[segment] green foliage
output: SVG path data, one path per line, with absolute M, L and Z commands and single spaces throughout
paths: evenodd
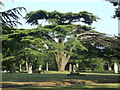
M 99 58 L 91 58 L 90 60 L 90 64 L 89 65 L 92 71 L 103 71 L 103 68 L 104 64 L 103 59 Z
M 13 26 L 17 26 L 17 24 L 21 24 L 20 25 L 22 24 L 17 20 L 21 19 L 19 17 L 19 15 L 22 16 L 20 12 L 23 10 L 27 11 L 26 10 L 24 7 L 17 7 L 3 12 L 0 12 L 2 16 L 1 19 L 3 25 Z
M 101 46 L 105 47 L 105 50 L 103 50 L 103 58 L 107 58 L 112 59 L 113 57 L 117 59 L 120 58 L 119 56 L 120 52 L 120 47 L 119 49 L 120 45 L 120 40 L 115 37 L 111 37 L 104 35 L 106 36 L 103 36 L 99 38 L 96 39 L 98 40 L 93 39 L 94 42 L 96 46 Z M 118 62 L 119 62 L 119 61 L 118 60 Z
M 72 51 L 78 47 L 82 50 L 87 50 L 87 48 L 83 46 L 80 40 L 77 40 L 80 38 L 85 36 L 86 38 L 87 34 L 88 33 L 90 33 L 89 31 L 93 29 L 94 28 L 83 25 L 74 25 L 74 23 L 79 22 L 84 22 L 82 23 L 90 25 L 95 21 L 97 21 L 98 17 L 94 16 L 93 14 L 86 11 L 81 12 L 77 13 L 67 12 L 69 13 L 63 13 L 56 11 L 48 12 L 44 10 L 40 10 L 36 11 L 33 11 L 29 13 L 25 16 L 26 22 L 32 25 L 37 25 L 39 24 L 38 20 L 45 20 L 49 22 L 50 24 L 51 25 L 40 26 L 34 30 L 36 31 L 31 33 L 33 34 L 28 34 L 30 35 L 35 35 L 35 37 L 38 36 L 38 38 L 42 38 L 44 40 L 40 42 L 46 43 L 45 44 L 48 48 L 48 52 L 53 54 L 56 56 L 54 57 L 59 57 L 59 61 L 61 59 L 65 61 L 69 61 L 65 59 L 69 59 L 71 55 L 73 55 Z M 28 38 L 29 38 L 33 38 L 31 37 L 32 36 L 28 37 L 28 35 L 26 40 L 24 37 L 23 41 L 28 40 Z M 80 33 L 85 33 L 86 33 L 86 34 L 82 36 L 82 34 L 80 36 Z M 87 30 L 87 33 L 86 32 Z
M 4 59 L 8 57 L 14 56 L 14 60 L 10 61 L 18 64 L 15 65 L 21 64 L 25 65 L 25 61 L 28 61 L 28 63 L 32 63 L 36 69 L 40 64 L 44 65 L 45 62 L 50 60 L 50 61 L 54 63 L 54 67 L 56 65 L 54 61 L 56 57 L 58 57 L 63 60 L 70 59 L 76 62 L 76 61 L 81 63 L 82 69 L 88 69 L 86 68 L 97 70 L 102 70 L 103 66 L 103 60 L 99 58 L 105 58 L 111 55 L 111 53 L 107 54 L 108 53 L 103 54 L 98 48 L 95 47 L 99 46 L 103 46 L 107 45 L 107 48 L 113 50 L 112 45 L 104 42 L 109 41 L 110 43 L 114 43 L 112 42 L 116 40 L 112 38 L 112 39 L 106 36 L 102 33 L 101 33 L 94 31 L 92 27 L 84 25 L 75 25 L 74 22 L 82 22 L 86 24 L 91 25 L 94 20 L 95 22 L 98 18 L 91 13 L 85 11 L 77 13 L 67 12 L 69 13 L 62 13 L 57 11 L 49 12 L 48 12 L 44 10 L 40 10 L 38 11 L 34 11 L 27 14 L 25 18 L 27 19 L 27 23 L 31 23 L 29 24 L 34 25 L 38 24 L 38 20 L 40 19 L 44 19 L 51 23 L 51 25 L 39 26 L 37 28 L 29 29 L 17 29 L 10 27 L 8 27 L 4 26 L 3 41 L 3 46 L 4 44 L 3 51 L 3 57 Z M 87 37 L 91 37 L 88 40 Z M 52 56 L 52 60 L 50 56 L 50 54 Z M 120 45 L 118 44 L 117 43 L 118 46 L 115 47 L 117 47 Z M 118 54 L 113 53 L 115 54 L 114 56 Z M 83 20 L 80 19 L 83 18 Z
M 20 65 L 20 64 L 24 65 L 26 60 L 26 57 L 28 57 L 28 62 L 33 64 L 34 65 L 43 64 L 43 62 L 45 59 L 45 52 L 41 52 L 38 50 L 41 49 L 41 51 L 43 51 L 47 48 L 44 45 L 43 40 L 39 37 L 37 36 L 40 36 L 35 33 L 40 30 L 34 29 L 14 29 L 8 26 L 7 26 L 3 29 L 7 29 L 6 32 L 4 32 L 2 36 L 3 36 L 2 42 L 3 46 L 3 62 L 2 60 L 4 67 L 5 65 L 8 69 L 10 65 L 7 65 L 8 62 L 12 64 L 12 62 L 13 64 L 14 62 L 16 67 Z
M 66 25 L 71 24 L 75 22 L 83 22 L 90 25 L 94 22 L 92 21 L 96 21 L 98 18 L 99 20 L 99 18 L 93 15 L 93 14 L 86 11 L 84 11 L 77 13 L 67 12 L 69 13 L 63 13 L 56 11 L 48 12 L 44 10 L 40 10 L 36 11 L 33 11 L 29 13 L 27 13 L 27 16 L 26 14 L 25 19 L 28 21 L 26 22 L 32 25 L 38 25 L 39 24 L 38 21 L 40 19 L 44 19 L 51 23 L 56 23 L 60 25 Z M 83 20 L 80 19 L 83 18 Z
M 5 58 L 3 58 L 3 61 L 10 60 L 16 57 L 14 56 L 9 56 Z
M 116 6 L 118 7 L 116 8 L 115 9 L 115 16 L 114 14 L 113 18 L 117 18 L 115 17 L 120 18 L 120 7 L 119 9 L 120 5 L 120 1 L 118 0 L 113 1 L 109 0 L 105 0 L 108 1 L 113 4 L 113 6 L 117 7 Z

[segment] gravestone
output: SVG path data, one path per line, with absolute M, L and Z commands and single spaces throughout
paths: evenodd
M 78 67 L 79 67 L 77 62 L 77 64 L 75 63 L 71 64 L 69 64 L 69 68 L 70 74 L 67 74 L 67 76 L 87 76 L 84 74 L 78 74 L 80 73 L 76 71 L 78 71 Z
M 22 72 L 22 65 L 19 65 L 20 69 L 20 72 Z
M 69 72 L 72 72 L 72 64 L 69 64 Z
M 7 73 L 7 70 L 2 71 L 5 73 Z
M 73 65 L 73 72 L 76 72 L 76 65 Z
M 118 73 L 118 67 L 117 63 L 114 63 L 114 69 L 115 73 Z
M 39 71 L 42 71 L 42 65 L 39 65 Z
M 31 74 L 32 72 L 32 66 L 30 62 L 29 67 L 28 73 Z
M 77 62 L 76 67 L 76 71 L 79 71 L 79 64 Z

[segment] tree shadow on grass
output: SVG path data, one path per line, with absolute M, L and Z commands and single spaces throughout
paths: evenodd
M 109 76 L 103 75 L 94 75 L 78 76 L 67 76 L 67 74 L 5 74 L 5 76 L 3 76 L 3 82 L 9 81 L 12 82 L 19 82 L 17 83 L 21 82 L 25 83 L 26 82 L 37 82 L 35 83 L 44 82 L 55 82 L 53 83 L 57 82 L 57 84 L 53 85 L 49 86 L 51 85 L 40 86 L 38 85 L 28 84 L 30 83 L 26 84 L 22 84 L 24 85 L 19 84 L 5 83 L 3 83 L 3 90 L 5 89 L 8 90 L 8 88 L 30 88 L 28 87 L 33 88 L 41 88 L 38 90 L 42 90 L 44 87 L 44 89 L 47 88 L 46 90 L 48 90 L 50 88 L 57 90 L 59 89 L 59 90 L 63 89 L 61 90 L 69 90 L 69 89 L 71 90 L 78 89 L 80 90 L 80 88 L 86 88 L 86 85 L 80 83 L 76 83 L 76 81 L 75 82 L 69 81 L 73 79 L 75 80 L 88 80 L 98 83 L 119 83 L 119 79 L 118 76 L 114 76 L 108 75 Z M 70 83 L 75 84 L 70 86 L 65 85 L 67 86 L 64 85 L 65 81 L 64 81 L 65 79 L 69 80 L 65 82 Z M 88 88 L 94 87 L 98 87 L 96 86 L 93 86 L 88 85 L 87 84 Z M 100 88 L 108 88 L 104 86 L 105 87 L 101 86 L 98 86 Z M 60 82 L 64 83 L 61 86 Z M 22 90 L 27 90 L 29 89 L 19 89 Z M 78 86 L 74 85 L 76 84 L 80 84 Z M 31 89 L 29 90 L 34 90 L 35 89 Z M 112 90 L 114 90 L 113 88 Z

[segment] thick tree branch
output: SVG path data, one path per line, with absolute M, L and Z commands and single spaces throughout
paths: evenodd
M 93 33 L 88 32 L 84 33 L 81 33 L 76 35 L 76 38 L 80 37 L 78 36 L 87 35 L 98 35 L 98 33 Z
M 78 38 L 80 39 L 84 39 L 95 38 L 97 36 L 87 36 L 83 37 Z
M 71 31 L 70 34 L 71 34 L 79 29 L 75 29 Z

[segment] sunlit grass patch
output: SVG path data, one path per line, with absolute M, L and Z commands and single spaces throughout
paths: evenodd
M 81 74 L 92 75 L 120 75 L 120 74 L 108 73 L 95 73 L 91 72 L 93 73 L 87 72 L 80 72 Z
M 3 87 L 9 88 L 7 87 L 20 88 L 52 88 L 56 89 L 56 88 L 61 90 L 61 89 L 65 90 L 63 89 L 70 89 L 68 88 L 72 89 L 87 88 L 118 88 L 119 81 L 118 80 L 118 75 L 111 73 L 98 73 L 82 72 L 79 74 L 86 74 L 86 76 L 68 76 L 66 75 L 70 73 L 67 71 L 61 72 L 53 71 L 49 71 L 41 74 L 37 73 L 30 74 L 24 73 L 13 73 L 3 74 L 3 80 L 2 84 L 3 82 Z
M 120 83 L 97 83 L 95 84 L 97 87 L 101 87 L 114 88 L 120 88 Z
M 17 83 L 15 82 L 14 81 L 14 86 L 21 88 L 62 88 L 60 89 L 65 88 L 69 88 L 73 89 L 77 88 L 75 89 L 82 88 L 120 88 L 118 87 L 120 84 L 118 86 L 118 83 L 112 83 L 106 84 L 107 83 L 102 84 L 104 83 L 95 84 L 97 83 L 93 84 L 56 84 L 52 82 L 37 82 L 39 83 L 34 82 L 30 83 L 32 82 L 21 83 Z M 10 82 L 6 84 L 10 85 L 8 86 L 13 85 L 13 83 L 11 82 Z M 11 87 L 15 88 L 12 86 L 11 86 Z M 24 86 L 21 86 L 22 85 Z

